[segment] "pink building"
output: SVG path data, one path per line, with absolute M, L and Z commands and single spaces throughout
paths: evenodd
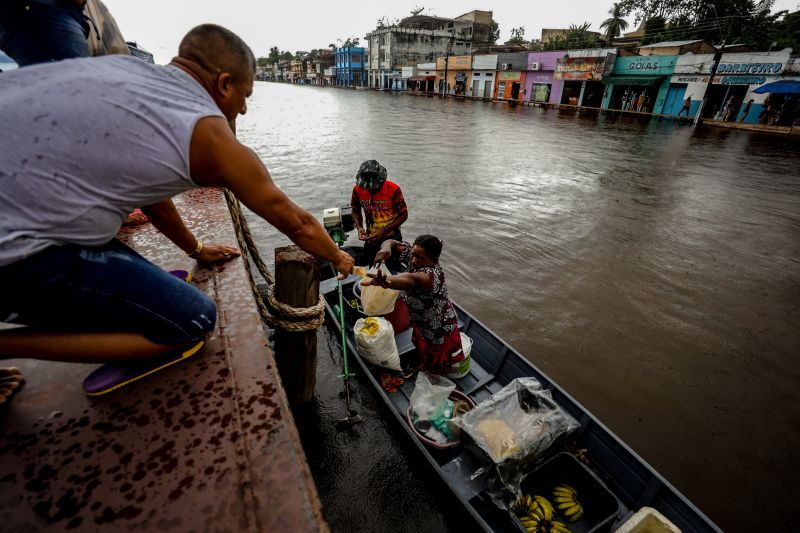
M 550 51 L 548 52 L 534 52 L 528 53 L 527 66 L 527 74 L 525 83 L 524 102 L 532 101 L 559 104 L 563 86 L 563 80 L 554 80 L 554 73 L 557 60 L 565 56 L 566 51 Z

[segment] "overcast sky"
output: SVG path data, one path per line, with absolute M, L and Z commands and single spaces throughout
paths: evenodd
M 599 27 L 614 0 L 569 0 L 560 2 L 549 0 L 482 0 L 478 3 L 449 0 L 375 2 L 343 0 L 336 1 L 292 0 L 277 3 L 250 0 L 103 0 L 119 25 L 126 40 L 138 42 L 141 47 L 153 53 L 156 63 L 165 64 L 175 55 L 182 36 L 195 25 L 210 22 L 225 26 L 241 36 L 253 49 L 256 56 L 266 56 L 271 46 L 292 52 L 327 47 L 329 43 L 355 36 L 364 41 L 364 35 L 374 29 L 379 18 L 400 19 L 409 15 L 412 8 L 425 7 L 424 14 L 453 18 L 474 9 L 491 10 L 501 30 L 499 43 L 508 40 L 511 28 L 523 26 L 527 40 L 539 38 L 542 28 L 564 28 L 572 24 L 591 23 L 591 30 L 600 31 Z M 776 0 L 774 10 L 800 10 L 800 0 Z
M 326 47 L 338 38 L 359 37 L 362 41 L 365 34 L 375 28 L 377 19 L 386 16 L 389 20 L 406 17 L 414 7 L 426 7 L 423 13 L 446 17 L 455 17 L 474 9 L 491 10 L 501 30 L 500 42 L 507 40 L 513 27 L 524 26 L 526 39 L 539 38 L 542 28 L 558 28 L 589 21 L 596 32 L 613 2 L 609 0 L 572 0 L 559 2 L 550 0 L 481 0 L 475 3 L 453 0 L 408 1 L 396 0 L 389 2 L 340 0 L 316 1 L 291 0 L 280 2 L 269 2 L 250 0 L 104 0 L 127 40 L 135 41 L 154 54 L 157 63 L 166 63 L 175 55 L 180 38 L 192 27 L 200 23 L 211 22 L 225 26 L 241 36 L 253 49 L 256 56 L 266 56 L 271 45 L 292 52 Z M 798 10 L 800 0 L 777 0 L 775 9 Z

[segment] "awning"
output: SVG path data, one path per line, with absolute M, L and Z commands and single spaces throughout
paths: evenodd
M 436 79 L 436 76 L 413 76 L 408 78 L 408 81 L 432 81 Z
M 763 85 L 752 92 L 762 94 L 762 93 L 785 94 L 800 94 L 800 80 L 781 80 L 779 81 L 773 82 Z
M 612 83 L 617 85 L 648 86 L 652 85 L 661 81 L 663 77 L 655 76 L 614 76 L 612 77 L 608 77 L 604 79 L 604 83 Z

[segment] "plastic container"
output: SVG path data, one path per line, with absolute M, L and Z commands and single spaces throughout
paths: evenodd
M 453 365 L 452 371 L 444 376 L 451 379 L 460 379 L 469 373 L 470 365 L 470 356 L 472 345 L 472 339 L 462 332 L 460 334 L 463 352 L 465 356 L 463 360 Z
M 681 530 L 660 513 L 656 510 L 650 507 L 643 507 L 617 528 L 614 533 L 681 533 Z
M 437 449 L 448 449 L 453 448 L 461 444 L 461 440 L 455 440 L 442 444 L 428 437 L 417 428 L 413 421 L 412 409 L 410 405 L 407 409 L 406 416 L 407 422 L 413 431 L 420 440 L 427 445 Z M 460 391 L 454 390 L 448 396 L 449 399 L 455 401 L 461 400 L 467 403 L 470 409 L 474 408 L 476 404 L 472 399 Z
M 560 452 L 526 475 L 521 482 L 522 495 L 541 495 L 553 503 L 553 489 L 560 484 L 567 484 L 574 488 L 577 494 L 576 498 L 582 505 L 584 512 L 583 518 L 575 522 L 570 522 L 556 510 L 556 519 L 564 522 L 572 533 L 582 533 L 607 531 L 611 523 L 620 512 L 621 503 L 605 486 L 596 475 L 572 455 L 566 452 Z M 515 522 L 521 531 L 527 531 L 516 518 Z

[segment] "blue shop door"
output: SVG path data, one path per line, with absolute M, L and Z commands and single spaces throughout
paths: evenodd
M 677 115 L 683 106 L 684 96 L 687 88 L 687 84 L 671 84 L 667 93 L 662 113 L 666 115 Z

